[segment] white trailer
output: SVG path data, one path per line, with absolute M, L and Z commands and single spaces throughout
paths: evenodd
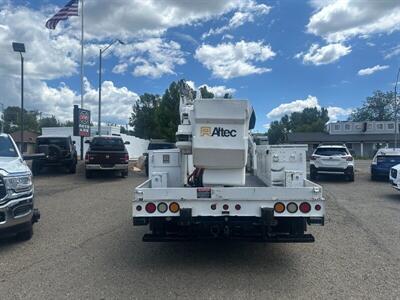
M 177 149 L 156 150 L 149 154 L 149 179 L 135 189 L 133 204 L 133 222 L 134 226 L 149 225 L 151 231 L 143 237 L 143 241 L 175 241 L 216 238 L 242 239 L 252 241 L 279 242 L 314 242 L 314 237 L 310 234 L 306 234 L 307 225 L 324 225 L 325 205 L 321 187 L 305 178 L 305 156 L 301 164 L 299 160 L 304 147 L 275 147 L 273 151 L 289 159 L 286 163 L 282 161 L 284 179 L 281 186 L 267 186 L 265 178 L 271 170 L 262 165 L 271 154 L 264 151 L 257 152 L 257 157 L 252 159 L 258 163 L 256 175 L 246 173 L 249 143 L 249 130 L 254 124 L 252 108 L 246 100 L 213 100 L 183 98 L 181 105 L 181 124 L 177 130 Z

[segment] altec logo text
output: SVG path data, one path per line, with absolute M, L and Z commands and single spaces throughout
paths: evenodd
M 212 130 L 211 127 L 201 127 L 200 130 L 200 135 L 203 136 L 209 136 L 228 137 L 236 137 L 237 135 L 237 131 L 234 129 L 225 129 L 221 127 L 214 127 Z

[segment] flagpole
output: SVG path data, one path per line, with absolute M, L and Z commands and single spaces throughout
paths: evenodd
M 84 72 L 84 0 L 81 0 L 81 70 L 80 74 L 81 86 L 81 108 L 85 107 L 84 106 L 83 95 L 84 97 L 84 86 L 83 82 Z
M 81 70 L 80 74 L 81 86 L 81 108 L 84 108 L 84 85 L 83 81 L 84 71 L 84 0 L 81 0 Z M 84 138 L 82 135 L 80 138 L 80 159 L 83 160 L 84 154 Z

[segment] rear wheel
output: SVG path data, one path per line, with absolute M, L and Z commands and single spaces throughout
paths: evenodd
M 349 181 L 350 182 L 354 182 L 355 178 L 354 176 L 354 172 L 347 175 L 348 182 Z
M 19 241 L 27 241 L 31 239 L 33 235 L 33 226 L 31 222 L 27 227 L 27 229 L 18 233 L 17 232 L 16 239 Z
M 128 175 L 128 171 L 126 170 L 127 171 L 122 171 L 121 173 L 121 177 L 124 178 L 126 178 Z
M 377 180 L 377 176 L 375 174 L 371 173 L 371 181 L 376 181 Z
M 32 165 L 32 172 L 34 176 L 39 174 L 40 172 L 41 167 L 40 166 L 39 162 L 35 160 L 33 160 Z
M 93 177 L 93 175 L 92 171 L 88 170 L 86 170 L 85 173 L 86 178 L 89 179 Z
M 316 180 L 317 178 L 317 172 L 314 170 L 310 170 L 310 179 L 312 180 Z
M 68 167 L 68 170 L 70 174 L 75 174 L 76 172 L 76 162 L 74 161 L 72 161 Z

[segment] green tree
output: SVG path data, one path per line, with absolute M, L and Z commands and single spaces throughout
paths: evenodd
M 206 86 L 201 86 L 199 90 L 200 90 L 201 96 L 203 99 L 210 99 L 214 98 L 214 94 L 212 92 L 208 91 Z
M 8 106 L 4 111 L 4 132 L 11 133 L 20 130 L 20 121 L 21 111 L 20 107 L 12 106 Z M 24 130 L 35 132 L 39 132 L 39 124 L 37 118 L 39 114 L 37 111 L 29 111 L 29 112 L 24 109 L 23 114 L 24 112 Z
M 150 94 L 145 93 L 145 94 L 140 96 L 140 98 L 133 106 L 133 111 L 131 115 L 129 123 L 134 129 L 134 135 L 143 139 L 160 138 L 158 122 L 157 117 L 157 109 L 160 104 L 160 97 L 157 95 Z
M 270 144 L 276 144 L 285 143 L 287 140 L 287 134 L 291 132 L 321 132 L 325 131 L 325 125 L 329 120 L 328 111 L 324 108 L 320 109 L 314 108 L 307 108 L 300 112 L 293 112 L 290 116 L 286 115 L 282 117 L 280 121 L 275 121 L 270 124 L 270 127 L 267 133 Z
M 39 120 L 39 126 L 40 128 L 47 127 L 60 127 L 61 125 L 61 124 L 56 118 L 53 114 L 51 117 L 45 117 Z
M 367 97 L 365 102 L 363 103 L 362 107 L 356 109 L 350 116 L 349 120 L 358 122 L 367 121 L 388 121 L 393 120 L 394 116 L 394 93 L 390 91 L 389 92 L 385 92 L 378 90 L 373 93 L 372 96 Z

